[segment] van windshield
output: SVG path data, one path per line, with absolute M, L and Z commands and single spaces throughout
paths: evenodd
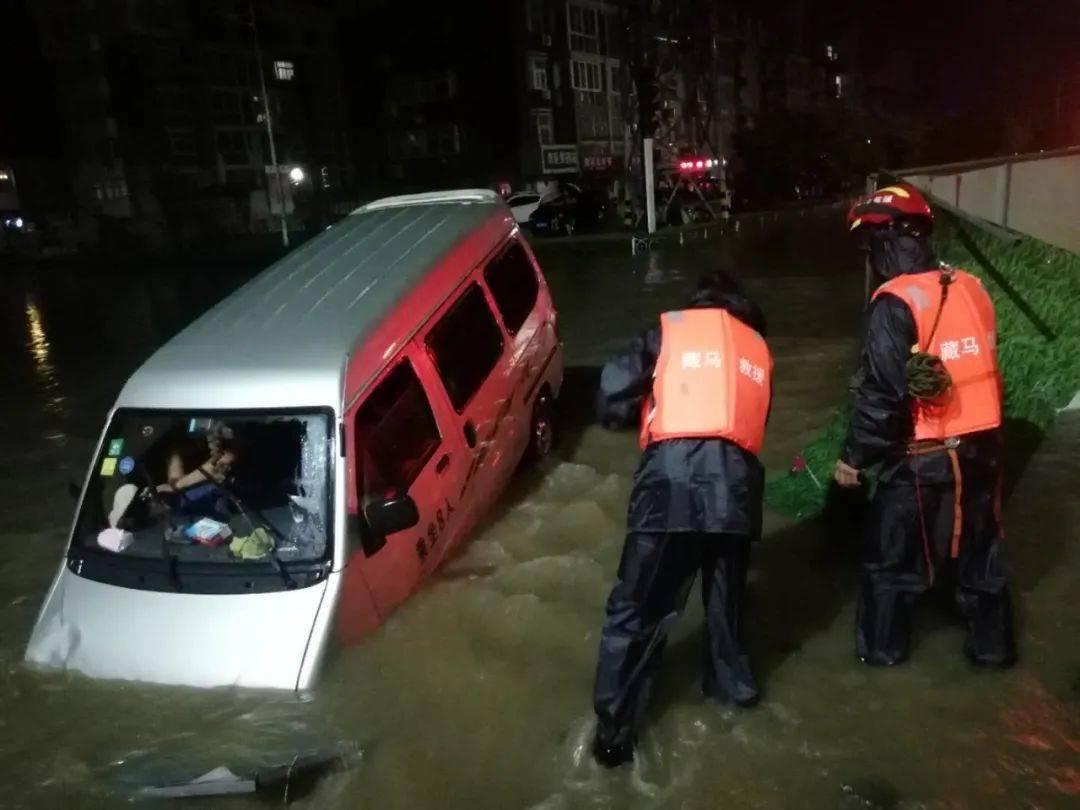
M 73 547 L 98 550 L 128 560 L 151 558 L 190 567 L 213 563 L 239 566 L 270 563 L 279 569 L 291 562 L 320 560 L 327 557 L 331 517 L 329 491 L 332 434 L 329 414 L 321 412 L 183 412 L 121 410 L 114 415 L 91 473 L 73 539 Z

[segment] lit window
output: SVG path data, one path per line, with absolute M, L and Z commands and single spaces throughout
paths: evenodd
M 104 183 L 103 190 L 103 194 L 99 194 L 99 186 L 94 187 L 95 194 L 99 199 L 121 199 L 128 196 L 128 189 L 125 179 L 113 179 Z
M 601 92 L 602 66 L 596 63 L 577 60 L 571 60 L 571 82 L 573 89 L 591 92 Z
M 568 24 L 571 50 L 584 51 L 592 53 L 599 53 L 599 19 L 597 10 L 576 5 L 570 5 L 568 11 Z
M 295 71 L 295 67 L 293 62 L 289 60 L 274 60 L 274 72 L 276 79 L 283 81 L 291 81 L 294 77 Z
M 834 85 L 835 97 L 839 99 L 843 94 L 843 77 L 838 74 L 834 78 Z
M 837 61 L 839 55 L 833 45 L 826 45 L 826 58 L 830 61 Z
M 545 60 L 537 58 L 533 58 L 530 63 L 531 73 L 531 87 L 535 90 L 548 90 L 548 79 Z
M 538 142 L 542 145 L 550 144 L 554 142 L 553 131 L 553 120 L 551 110 L 537 110 L 533 112 L 535 120 Z

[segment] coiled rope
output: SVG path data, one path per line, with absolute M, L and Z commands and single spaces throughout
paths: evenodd
M 926 342 L 925 348 L 920 349 L 917 343 L 913 348 L 911 357 L 907 361 L 905 369 L 908 394 L 914 399 L 923 402 L 932 402 L 944 394 L 952 385 L 952 379 L 940 356 L 930 351 L 948 295 L 949 287 L 955 279 L 955 274 L 951 269 L 943 267 L 938 278 L 942 288 L 940 301 L 932 328 Z

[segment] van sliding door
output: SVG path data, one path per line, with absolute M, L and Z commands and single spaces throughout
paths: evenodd
M 531 423 L 536 394 L 548 365 L 556 352 L 558 341 L 555 331 L 553 310 L 549 296 L 536 267 L 522 242 L 515 238 L 484 269 L 483 276 L 509 341 L 509 354 L 515 399 L 513 425 L 526 428 L 514 434 L 514 453 L 523 453 L 530 437 L 528 428 Z
M 456 422 L 458 435 L 465 445 L 469 463 L 460 491 L 456 495 L 466 512 L 466 528 L 472 525 L 494 500 L 512 473 L 520 456 L 514 453 L 515 435 L 526 428 L 514 422 L 514 382 L 511 371 L 510 352 L 485 290 L 475 281 L 467 284 L 457 297 L 445 305 L 426 332 L 417 337 L 432 362 L 438 387 L 451 418 Z

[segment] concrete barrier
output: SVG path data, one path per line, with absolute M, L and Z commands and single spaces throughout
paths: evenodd
M 1067 149 L 962 163 L 899 170 L 889 173 L 900 177 L 933 196 L 965 213 L 1075 252 L 1080 252 L 1080 146 Z

